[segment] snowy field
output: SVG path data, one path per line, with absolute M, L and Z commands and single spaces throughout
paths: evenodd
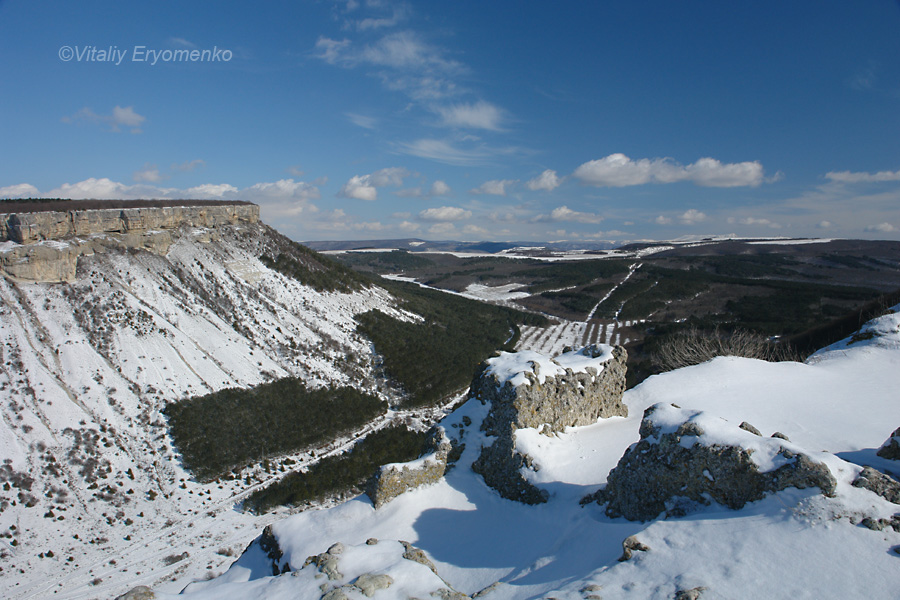
M 836 344 L 812 356 L 806 363 L 768 363 L 749 359 L 723 358 L 649 378 L 624 396 L 630 416 L 613 418 L 550 437 L 520 429 L 517 444 L 531 456 L 537 469 L 524 471 L 533 482 L 551 493 L 548 504 L 528 506 L 502 499 L 469 469 L 485 439 L 478 426 L 488 408 L 471 400 L 443 422 L 446 430 L 467 445 L 459 464 L 438 483 L 406 494 L 376 511 L 365 495 L 327 510 L 303 512 L 273 523 L 272 530 L 293 573 L 271 577 L 271 565 L 258 550 L 243 556 L 223 577 L 189 586 L 184 597 L 200 599 L 317 598 L 333 587 L 351 583 L 361 576 L 388 575 L 394 583 L 372 596 L 386 600 L 422 596 L 444 584 L 466 594 L 495 599 L 673 598 L 677 592 L 702 588 L 702 598 L 897 598 L 900 587 L 900 535 L 889 528 L 876 532 L 859 524 L 863 517 L 888 518 L 899 509 L 875 494 L 849 485 L 865 463 L 897 472 L 899 466 L 874 454 L 900 422 L 900 315 L 893 314 L 866 325 L 871 339 Z M 713 504 L 680 518 L 658 519 L 643 523 L 609 518 L 596 503 L 580 508 L 578 499 L 600 487 L 627 447 L 638 439 L 638 428 L 644 408 L 662 401 L 724 420 L 722 432 L 746 420 L 767 436 L 777 431 L 827 465 L 838 482 L 835 497 L 824 497 L 817 488 L 783 490 L 735 511 Z M 325 579 L 306 558 L 323 553 L 337 541 L 344 545 L 335 579 Z M 410 542 L 428 554 L 443 582 L 429 569 L 400 557 L 405 548 L 398 541 Z M 623 539 L 633 535 L 649 548 L 620 563 Z M 157 587 L 159 598 L 169 598 L 174 587 Z M 364 599 L 363 593 L 343 588 L 348 599 Z

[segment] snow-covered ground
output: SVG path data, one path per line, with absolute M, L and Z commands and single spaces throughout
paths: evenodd
M 242 225 L 216 231 L 185 230 L 165 255 L 112 250 L 79 259 L 79 278 L 74 284 L 15 283 L 0 277 L 0 521 L 0 598 L 80 598 L 113 597 L 134 581 L 152 585 L 175 580 L 175 587 L 225 568 L 272 516 L 259 518 L 234 510 L 243 497 L 284 473 L 275 459 L 270 473 L 257 465 L 244 469 L 237 477 L 207 484 L 196 483 L 182 467 L 170 441 L 161 411 L 167 401 L 230 387 L 246 387 L 289 375 L 301 377 L 311 385 L 354 385 L 380 394 L 368 341 L 357 334 L 354 315 L 375 307 L 404 319 L 412 316 L 394 310 L 392 297 L 378 287 L 351 293 L 318 292 L 267 268 L 257 259 L 272 238 L 263 225 Z M 352 436 L 316 452 L 320 455 L 350 444 Z M 311 459 L 307 453 L 288 457 L 302 466 Z M 390 415 L 369 428 L 385 424 Z
M 630 416 L 612 418 L 552 436 L 519 429 L 516 444 L 531 457 L 535 468 L 524 473 L 551 495 L 547 504 L 528 506 L 500 498 L 469 468 L 485 438 L 478 428 L 488 409 L 473 399 L 443 421 L 447 431 L 466 445 L 460 463 L 439 482 L 403 495 L 376 511 L 364 495 L 327 510 L 303 512 L 275 522 L 271 528 L 293 573 L 271 577 L 271 565 L 258 549 L 245 555 L 222 577 L 190 586 L 184 596 L 197 599 L 318 598 L 334 587 L 352 583 L 360 576 L 389 575 L 393 583 L 371 597 L 384 599 L 426 597 L 443 584 L 429 568 L 402 558 L 404 540 L 423 550 L 445 583 L 469 596 L 490 587 L 481 597 L 492 599 L 674 598 L 677 592 L 704 587 L 702 598 L 897 598 L 900 587 L 900 532 L 870 530 L 859 523 L 864 516 L 887 518 L 900 508 L 868 491 L 850 486 L 862 463 L 896 471 L 900 465 L 875 456 L 875 451 L 900 423 L 900 314 L 891 314 L 867 325 L 869 333 L 820 351 L 804 363 L 773 363 L 727 357 L 650 378 L 624 395 Z M 609 471 L 637 438 L 643 410 L 662 401 L 736 424 L 747 421 L 767 436 L 777 431 L 827 465 L 838 482 L 835 497 L 824 497 L 817 488 L 783 490 L 735 511 L 716 505 L 696 509 L 684 517 L 635 522 L 607 517 L 601 505 L 579 506 L 579 499 L 603 486 Z M 345 545 L 342 555 L 335 550 L 336 579 L 326 579 L 306 558 L 324 553 L 337 541 Z M 649 548 L 620 563 L 623 540 L 632 535 Z M 354 600 L 366 597 L 344 586 L 345 597 Z M 173 587 L 159 586 L 157 596 L 166 599 Z

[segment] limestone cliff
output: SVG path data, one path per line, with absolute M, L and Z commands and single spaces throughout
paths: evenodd
M 143 249 L 164 256 L 173 242 L 169 231 L 181 227 L 210 228 L 242 222 L 255 223 L 259 222 L 259 207 L 251 204 L 235 204 L 215 205 L 206 204 L 198 206 L 131 207 L 120 208 L 31 212 L 0 214 L 0 261 L 0 274 L 17 280 L 49 283 L 74 282 L 78 257 L 103 252 L 110 248 Z M 214 231 L 206 237 L 211 239 L 216 236 Z
M 26 212 L 13 212 L 0 215 L 0 235 L 2 239 L 24 244 L 45 240 L 59 240 L 74 236 L 88 236 L 94 234 L 140 232 L 156 229 L 172 229 L 180 226 L 203 227 L 213 228 L 225 224 L 232 224 L 242 221 L 256 223 L 259 219 L 259 207 L 252 204 L 228 204 L 216 205 L 204 204 L 197 206 L 192 205 L 178 206 L 110 208 L 81 210 Z

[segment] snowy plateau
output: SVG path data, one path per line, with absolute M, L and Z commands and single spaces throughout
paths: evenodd
M 470 469 L 482 446 L 493 442 L 479 428 L 490 407 L 472 398 L 440 422 L 447 435 L 465 446 L 454 468 L 436 483 L 405 493 L 376 510 L 365 494 L 301 512 L 286 509 L 259 516 L 240 510 L 243 498 L 281 475 L 250 465 L 235 478 L 200 484 L 181 466 L 161 412 L 167 402 L 231 387 L 248 387 L 286 376 L 298 376 L 312 386 L 351 385 L 388 399 L 396 392 L 379 377 L 369 342 L 357 333 L 354 316 L 373 308 L 410 321 L 387 292 L 375 286 L 351 293 L 318 292 L 266 267 L 257 257 L 276 252 L 281 236 L 263 224 L 242 224 L 206 229 L 180 228 L 165 255 L 113 249 L 79 257 L 78 280 L 68 284 L 29 283 L 0 278 L 0 457 L 0 595 L 4 598 L 113 599 L 131 590 L 129 600 L 150 599 L 463 599 L 761 598 L 897 598 L 900 594 L 900 532 L 864 524 L 894 517 L 900 506 L 853 484 L 864 465 L 898 474 L 900 462 L 876 456 L 876 451 L 900 424 L 900 314 L 889 314 L 867 324 L 859 335 L 817 352 L 805 362 L 772 363 L 729 357 L 651 377 L 623 395 L 629 414 L 549 435 L 530 429 L 518 429 L 515 449 L 530 459 L 522 475 L 549 495 L 546 503 L 531 506 L 503 499 Z M 638 522 L 608 517 L 602 504 L 580 502 L 606 485 L 607 475 L 638 439 L 643 411 L 664 402 L 702 416 L 712 443 L 746 443 L 748 433 L 737 426 L 748 421 L 767 438 L 776 432 L 829 469 L 837 484 L 830 498 L 816 488 L 781 490 L 734 511 L 716 503 L 684 505 L 681 515 Z M 353 436 L 316 450 L 319 456 L 348 447 Z M 404 416 L 389 412 L 366 430 Z M 302 466 L 311 459 L 304 453 L 290 457 Z M 620 562 L 627 539 L 631 557 Z

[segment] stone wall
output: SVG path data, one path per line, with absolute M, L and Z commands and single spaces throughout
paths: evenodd
M 46 240 L 60 240 L 75 236 L 85 236 L 103 233 L 130 233 L 161 229 L 172 229 L 182 226 L 214 228 L 223 225 L 241 222 L 257 223 L 259 219 L 259 206 L 250 204 L 242 205 L 215 205 L 79 210 L 0 214 L 0 240 L 8 240 L 23 244 Z

